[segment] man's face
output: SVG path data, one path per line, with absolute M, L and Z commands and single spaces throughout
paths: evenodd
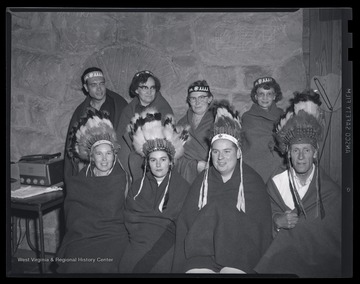
M 140 101 L 143 106 L 146 106 L 150 104 L 155 99 L 155 95 L 156 91 L 155 82 L 153 78 L 151 77 L 149 77 L 147 81 L 144 83 L 139 83 L 139 85 L 137 89 L 134 91 L 138 94 L 139 98 Z
M 240 152 L 233 142 L 229 140 L 225 139 L 220 139 L 215 141 L 212 145 L 211 156 L 212 154 L 212 162 L 215 168 L 219 171 L 222 176 L 226 176 L 232 174 L 236 166 L 237 160 L 240 156 Z
M 87 91 L 91 97 L 93 99 L 101 101 L 102 100 L 105 98 L 106 90 L 105 81 L 104 77 L 91 77 L 93 78 L 89 78 L 84 85 L 84 87 Z
M 295 170 L 295 172 L 299 174 L 303 174 L 307 173 L 311 169 L 313 162 L 314 158 L 316 158 L 317 152 L 314 147 L 310 144 L 294 144 L 290 146 L 290 153 L 292 165 Z

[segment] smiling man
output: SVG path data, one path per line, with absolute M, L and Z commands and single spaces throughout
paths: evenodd
M 266 191 L 265 184 L 259 174 L 243 162 L 241 146 L 241 127 L 238 113 L 233 111 L 227 102 L 216 105 L 216 115 L 211 142 L 208 164 L 213 164 L 200 174 L 193 183 L 176 224 L 176 245 L 172 272 L 179 273 L 254 273 L 253 269 L 271 242 L 271 214 L 270 201 Z
M 97 67 L 90 67 L 84 71 L 81 77 L 83 91 L 86 96 L 83 102 L 77 106 L 72 116 L 70 121 L 66 138 L 65 153 L 72 153 L 68 150 L 72 143 L 71 139 L 72 135 L 71 131 L 87 113 L 88 109 L 97 110 L 106 113 L 109 117 L 109 119 L 116 130 L 119 124 L 120 116 L 127 105 L 127 101 L 120 95 L 106 88 L 106 80 L 103 71 Z M 67 179 L 78 174 L 84 165 L 81 161 L 72 156 L 65 154 L 64 157 L 64 174 L 65 184 Z
M 322 136 L 322 123 L 321 119 L 319 95 L 312 92 L 295 93 L 294 106 L 280 122 L 277 128 L 276 137 L 280 150 L 288 157 L 288 169 L 273 176 L 267 184 L 271 202 L 273 221 L 273 232 L 274 240 L 269 248 L 255 268 L 256 272 L 261 273 L 292 274 L 302 277 L 310 278 L 317 277 L 341 277 L 341 198 L 339 186 L 332 181 L 319 166 L 318 155 L 319 148 L 318 144 Z

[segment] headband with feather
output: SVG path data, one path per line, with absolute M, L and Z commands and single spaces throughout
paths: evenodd
M 132 140 L 135 151 L 143 157 L 147 157 L 152 151 L 161 150 L 166 151 L 172 159 L 176 160 L 182 156 L 184 152 L 184 145 L 189 137 L 189 127 L 176 126 L 175 121 L 173 116 L 169 114 L 165 117 L 164 122 L 162 122 L 162 114 L 153 108 L 150 108 L 140 114 L 135 114 L 128 126 L 128 131 Z
M 92 150 L 98 145 L 106 143 L 110 145 L 115 150 L 117 150 L 119 146 L 117 143 L 116 133 L 110 120 L 107 114 L 103 112 L 90 108 L 86 111 L 86 116 L 82 117 L 79 122 L 74 125 L 70 133 L 69 138 L 70 142 L 67 150 L 70 157 L 75 157 L 86 163 L 90 162 Z
M 138 193 L 134 197 L 134 199 L 140 194 L 143 184 L 146 172 L 147 162 L 147 158 L 151 152 L 158 151 L 165 151 L 174 162 L 184 154 L 184 145 L 187 141 L 189 137 L 189 130 L 190 126 L 185 127 L 181 126 L 176 126 L 174 118 L 172 115 L 167 115 L 162 123 L 162 115 L 155 108 L 150 108 L 139 114 L 135 114 L 128 126 L 128 131 L 133 142 L 133 147 L 138 154 L 145 158 L 145 167 Z M 165 202 L 171 175 L 171 170 L 170 172 L 168 182 L 162 199 L 159 205 L 160 212 L 162 212 L 166 206 Z
M 245 214 L 245 200 L 243 182 L 242 158 L 241 145 L 241 125 L 238 111 L 234 111 L 227 101 L 224 100 L 214 104 L 215 119 L 214 127 L 211 139 L 211 145 L 217 140 L 221 139 L 225 139 L 230 141 L 234 143 L 240 151 L 241 155 L 240 160 L 240 183 L 239 190 L 236 207 L 239 211 L 243 211 Z M 199 210 L 205 206 L 207 202 L 208 186 L 208 174 L 209 168 L 207 167 L 205 171 L 204 178 L 201 186 L 198 206 Z M 210 149 L 208 157 L 207 165 L 209 165 L 211 154 L 211 149 Z
M 318 94 L 313 92 L 304 92 L 302 93 L 296 92 L 294 98 L 290 101 L 292 103 L 287 112 L 279 122 L 276 128 L 276 132 L 275 137 L 277 141 L 279 149 L 283 154 L 287 152 L 290 145 L 297 143 L 308 143 L 312 145 L 318 150 L 318 142 L 322 139 L 322 135 L 324 120 L 320 108 L 321 103 Z
M 289 160 L 288 165 L 289 167 L 288 172 L 290 189 L 294 198 L 294 203 L 298 210 L 298 214 L 303 213 L 306 219 L 306 213 L 300 197 L 294 183 L 294 171 L 291 165 L 289 148 L 293 144 L 311 144 L 317 151 L 319 148 L 319 142 L 322 140 L 324 121 L 320 108 L 321 102 L 317 93 L 311 91 L 307 91 L 302 93 L 296 92 L 287 113 L 279 122 L 276 128 L 275 136 L 279 149 L 283 154 L 288 153 L 287 157 Z M 316 185 L 317 197 L 316 202 L 317 206 L 316 217 L 320 211 L 321 218 L 325 214 L 321 199 L 319 182 L 318 165 L 316 165 L 317 177 Z

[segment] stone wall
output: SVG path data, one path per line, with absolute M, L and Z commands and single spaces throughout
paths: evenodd
M 89 66 L 97 66 L 103 69 L 107 79 L 106 83 L 108 88 L 120 94 L 129 102 L 128 88 L 134 73 L 144 69 L 151 69 L 160 80 L 162 85 L 161 92 L 173 107 L 177 120 L 185 113 L 187 106 L 185 101 L 188 85 L 199 79 L 207 80 L 216 99 L 229 99 L 241 114 L 251 107 L 250 93 L 253 81 L 260 76 L 273 76 L 279 82 L 285 98 L 277 104 L 284 109 L 293 92 L 303 90 L 306 86 L 306 75 L 303 59 L 302 39 L 303 33 L 303 9 L 294 12 L 149 12 L 70 12 L 66 11 L 40 12 L 11 12 L 11 97 L 10 160 L 17 161 L 22 155 L 63 152 L 68 123 L 74 110 L 84 99 L 80 77 L 83 71 Z M 57 213 L 52 212 L 53 216 L 46 222 L 56 224 Z

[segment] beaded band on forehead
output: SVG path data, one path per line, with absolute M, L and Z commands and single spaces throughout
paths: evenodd
M 153 76 L 155 75 L 151 72 L 147 70 L 143 71 L 141 71 L 135 74 L 136 78 L 137 77 L 142 74 L 148 74 L 152 76 Z
M 188 91 L 188 95 L 189 94 L 193 92 L 202 92 L 209 93 L 210 91 L 210 87 L 208 86 L 191 86 L 193 87 L 189 87 Z
M 268 83 L 275 83 L 275 80 L 271 77 L 263 77 L 265 78 L 260 78 L 255 81 L 254 83 L 254 87 L 261 84 Z
M 104 77 L 103 73 L 99 71 L 94 71 L 92 72 L 91 72 L 85 75 L 84 78 L 85 83 L 89 78 L 98 77 Z
M 93 151 L 93 149 L 97 146 L 101 144 L 107 144 L 113 147 L 114 146 L 113 143 L 108 140 L 99 140 L 95 142 L 91 147 L 91 151 Z
M 216 135 L 212 138 L 211 143 L 212 144 L 217 140 L 221 139 L 225 139 L 230 141 L 234 143 L 238 148 L 239 146 L 239 142 L 236 138 L 232 136 L 227 134 L 221 133 Z

